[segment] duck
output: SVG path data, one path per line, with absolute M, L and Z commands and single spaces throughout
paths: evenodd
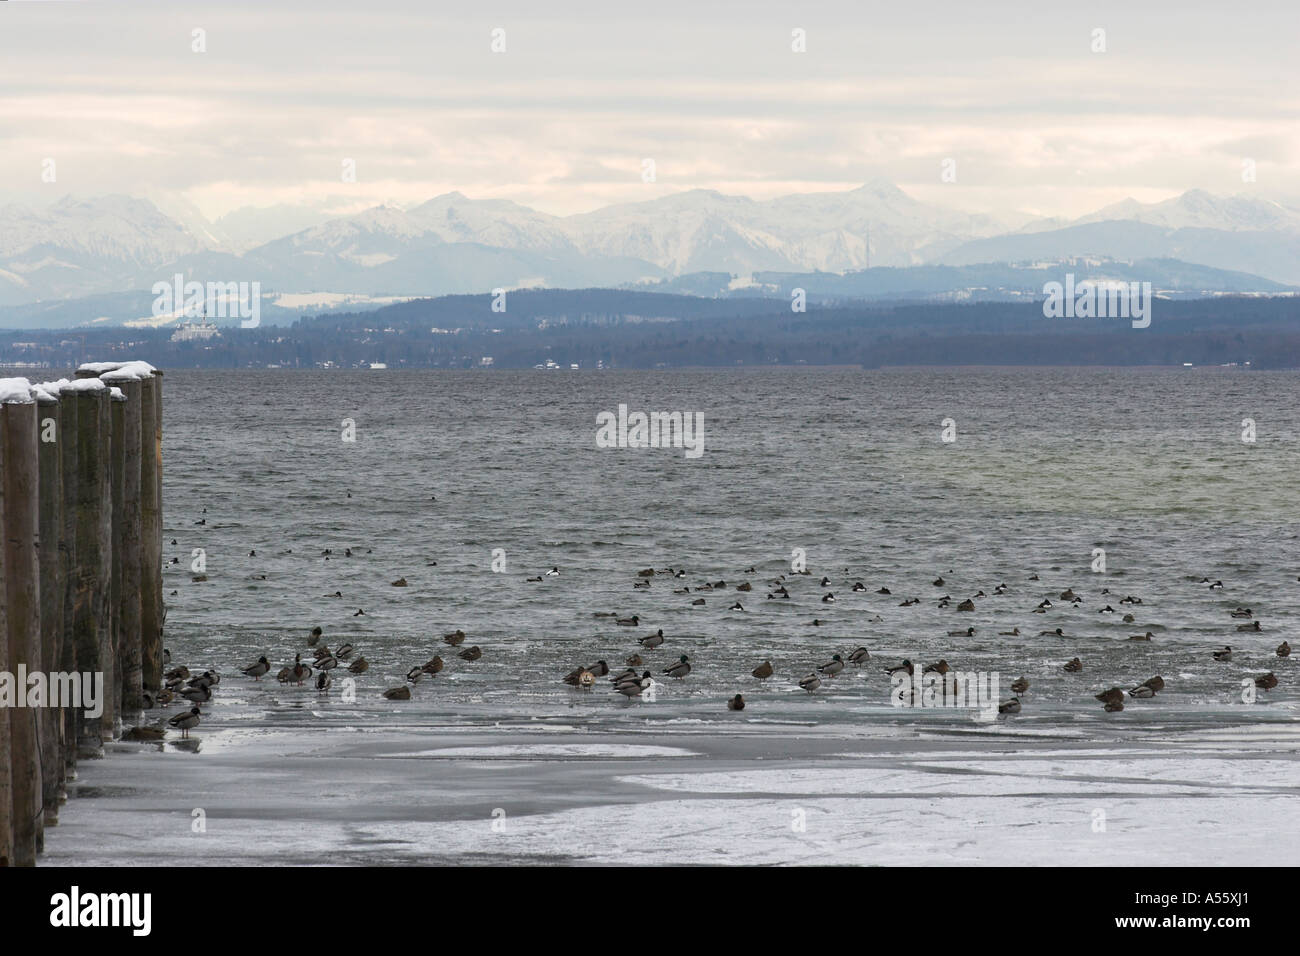
M 909 659 L 904 659 L 902 663 L 894 667 L 885 668 L 884 672 L 892 676 L 894 674 L 898 672 L 905 672 L 909 675 L 914 675 L 914 666 Z
M 1118 703 L 1122 704 L 1124 693 L 1122 689 L 1118 687 L 1114 687 L 1093 696 L 1104 703 Z
M 831 585 L 831 579 L 825 575 L 820 582 L 820 587 L 827 587 Z
M 578 667 L 573 670 L 563 678 L 563 682 L 574 687 L 590 688 L 594 684 L 595 676 L 587 667 Z
M 615 618 L 615 624 L 622 626 L 639 626 L 639 616 L 635 614 L 626 618 Z
M 1222 580 L 1217 580 L 1209 585 L 1209 589 L 1222 589 L 1224 586 Z
M 856 593 L 864 592 L 867 590 L 866 585 L 859 581 L 855 583 L 852 587 L 851 592 Z
M 276 680 L 280 683 L 285 684 L 291 682 L 293 678 L 293 670 L 292 666 L 285 666 L 278 671 Z
M 261 677 L 270 671 L 270 665 L 266 657 L 262 656 L 253 664 L 247 667 L 243 668 L 241 672 L 246 676 L 252 677 L 256 681 L 260 681 Z
M 1017 694 L 1021 694 L 1027 691 L 1030 685 L 1027 679 L 1023 676 L 1011 684 L 1012 691 Z
M 1059 627 L 1053 630 L 1045 630 L 1040 632 L 1038 636 L 1053 636 L 1064 637 L 1063 629 Z
M 164 676 L 166 680 L 178 680 L 182 681 L 191 677 L 191 673 L 188 667 L 181 666 L 167 672 Z
M 692 606 L 702 606 L 706 604 L 706 600 L 703 598 L 695 598 L 691 603 Z
M 1143 634 L 1137 635 L 1130 635 L 1127 640 L 1134 641 L 1139 641 L 1148 642 L 1152 640 L 1154 635 L 1149 631 Z
M 975 635 L 976 629 L 972 626 L 964 630 L 951 631 L 947 632 L 947 637 L 971 637 Z
M 827 592 L 821 599 L 822 603 L 835 603 L 835 598 L 832 592 Z
M 1076 599 L 1077 595 L 1073 592 L 1071 588 L 1067 588 L 1066 590 L 1060 593 L 1059 598 L 1061 600 L 1068 601 L 1072 601 Z
M 479 646 L 475 645 L 465 650 L 463 650 L 457 655 L 462 659 L 471 662 L 479 660 L 482 656 L 482 652 Z
M 864 664 L 870 660 L 870 653 L 866 647 L 861 646 L 852 651 L 847 660 L 850 663 L 856 665 Z
M 686 655 L 684 653 L 678 661 L 665 670 L 664 673 L 676 679 L 681 679 L 687 676 L 691 670 L 691 666 Z
M 638 639 L 638 643 L 643 647 L 649 649 L 653 649 L 662 645 L 666 641 L 661 628 L 655 634 L 646 636 Z
M 940 660 L 934 664 L 929 665 L 924 668 L 923 673 L 936 673 L 942 675 L 946 675 L 951 669 L 945 658 Z
M 330 687 L 332 683 L 332 678 L 328 670 L 324 670 L 317 676 L 316 683 L 316 687 L 318 691 L 327 691 Z
M 651 587 L 651 581 L 638 581 L 633 584 L 634 589 L 647 589 Z
M 1252 609 L 1239 607 L 1229 613 L 1231 618 L 1248 619 L 1253 617 Z
M 467 638 L 463 631 L 459 629 L 443 636 L 443 642 L 451 646 L 459 646 Z
M 626 664 L 632 667 L 638 667 L 643 666 L 644 662 L 640 655 L 635 653 L 628 657 L 625 661 Z
M 300 686 L 312 675 L 312 669 L 310 666 L 302 664 L 300 655 L 296 655 L 295 664 L 291 671 L 291 678 Z M 323 669 L 327 670 L 336 665 L 337 663 L 332 656 L 327 654 L 323 660 L 318 662 Z M 327 666 L 323 661 L 328 660 L 334 662 Z
M 729 710 L 736 711 L 742 711 L 745 707 L 745 702 L 742 694 L 738 694 L 727 701 L 727 706 Z
M 195 687 L 189 687 L 179 690 L 179 695 L 193 702 L 206 702 L 212 700 L 212 693 L 210 687 L 205 684 Z
M 315 662 L 319 668 L 327 671 L 338 666 L 339 661 L 334 654 L 325 654 Z M 308 674 L 310 674 L 310 668 L 308 668 Z
M 1124 710 L 1124 704 L 1122 700 L 1109 700 L 1104 705 L 1104 710 L 1108 713 L 1119 712 Z
M 1225 662 L 1231 661 L 1232 655 L 1232 650 L 1230 646 L 1225 646 L 1223 650 L 1213 652 L 1213 657 L 1216 661 Z
M 844 663 L 840 655 L 835 654 L 830 661 L 818 668 L 819 672 L 824 675 L 830 677 L 835 677 L 844 669 Z
M 1122 619 L 1123 623 L 1130 624 L 1135 623 L 1136 617 L 1132 614 L 1125 614 Z
M 1255 620 L 1248 624 L 1237 625 L 1236 630 L 1240 632 L 1249 631 L 1261 631 L 1262 627 L 1259 621 Z
M 1289 657 L 1291 652 L 1290 644 L 1286 641 L 1283 641 L 1276 649 L 1276 656 L 1281 657 Z
M 1021 712 L 1021 703 L 1018 697 L 1013 697 L 1000 703 L 998 707 L 999 714 L 1017 714 Z
M 639 680 L 637 671 L 630 667 L 619 673 L 610 677 L 610 682 L 616 685 L 631 680 Z
M 639 696 L 654 683 L 651 673 L 647 669 L 640 678 L 635 678 L 615 684 L 616 692 L 628 698 Z
M 1110 605 L 1106 605 L 1101 609 L 1098 610 L 1098 613 L 1115 613 L 1114 609 Z
M 816 691 L 821 685 L 821 680 L 816 673 L 810 673 L 798 682 L 800 687 L 809 693 Z
M 408 586 L 408 583 L 404 577 L 399 577 L 398 579 L 393 581 L 390 583 L 392 587 L 404 588 Z
M 411 700 L 411 689 L 407 686 L 403 685 L 398 687 L 388 689 L 383 692 L 383 697 L 390 700 Z
M 356 660 L 352 661 L 348 666 L 349 673 L 357 674 L 365 673 L 368 669 L 369 665 L 367 660 L 363 656 L 359 656 Z
M 876 594 L 886 595 L 890 595 L 893 593 L 886 587 L 882 587 L 877 590 Z
M 183 738 L 188 738 L 189 731 L 200 723 L 201 715 L 199 706 L 194 706 L 187 712 L 181 712 L 169 718 L 168 725 L 175 729 L 181 730 Z
M 1162 677 L 1157 675 L 1145 681 L 1144 681 L 1142 686 L 1150 687 L 1154 691 L 1158 692 L 1164 689 L 1165 683 Z
M 1018 627 L 1014 627 L 1011 631 L 1003 632 L 999 632 L 999 636 L 1019 636 L 1020 634 Z
M 1129 690 L 1129 696 L 1138 699 L 1148 699 L 1155 696 L 1156 690 L 1152 687 L 1143 683 Z
M 1278 680 L 1272 671 L 1255 679 L 1255 685 L 1262 689 L 1268 690 L 1274 688 L 1278 685 Z
M 435 675 L 443 670 L 444 666 L 444 660 L 438 655 L 436 655 L 419 668 L 425 673 L 431 675 Z
M 932 582 L 932 585 L 936 587 L 941 587 L 945 586 L 945 580 L 940 576 Z
M 752 676 L 760 680 L 765 680 L 773 675 L 774 669 L 769 659 L 765 661 L 752 670 Z
M 219 675 L 210 670 L 206 670 L 203 674 L 193 678 L 187 683 L 191 687 L 206 686 L 210 688 L 216 686 L 220 681 Z
M 736 611 L 744 611 L 742 604 L 738 601 L 737 601 L 727 609 L 729 610 Z
M 976 607 L 972 599 L 966 599 L 957 605 L 957 611 L 962 612 L 971 612 L 975 611 Z
M 545 571 L 545 576 L 559 576 L 558 566 L 554 566 L 546 572 Z
M 346 660 L 354 652 L 354 646 L 349 643 L 345 643 L 335 650 L 334 655 L 338 660 L 342 661 Z
M 1083 667 L 1079 658 L 1075 657 L 1064 665 L 1064 671 L 1071 673 L 1077 673 L 1082 671 Z

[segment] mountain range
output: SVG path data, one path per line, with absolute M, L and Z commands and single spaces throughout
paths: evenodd
M 11 326 L 30 310 L 33 328 L 56 301 L 66 316 L 73 300 L 85 300 L 82 322 L 129 317 L 104 312 L 104 303 L 126 295 L 135 310 L 141 293 L 179 272 L 199 281 L 260 281 L 264 293 L 328 293 L 382 297 L 483 293 L 499 287 L 691 287 L 685 277 L 708 272 L 732 278 L 723 289 L 711 280 L 701 288 L 709 294 L 754 293 L 772 285 L 759 277 L 808 274 L 845 296 L 864 283 L 832 277 L 892 270 L 884 288 L 956 294 L 990 279 L 976 267 L 1018 265 L 1024 269 L 1077 259 L 1174 262 L 1209 268 L 1176 267 L 1191 291 L 1277 291 L 1300 283 L 1300 201 L 1251 195 L 1217 196 L 1197 189 L 1157 204 L 1126 200 L 1075 220 L 1010 221 L 960 212 L 914 199 L 892 183 L 876 180 L 850 191 L 791 195 L 763 201 L 701 189 L 559 218 L 504 199 L 473 200 L 453 191 L 408 209 L 384 205 L 309 225 L 320 211 L 295 207 L 237 211 L 212 224 L 183 201 L 113 195 L 88 199 L 67 197 L 43 208 L 0 206 L 0 303 Z

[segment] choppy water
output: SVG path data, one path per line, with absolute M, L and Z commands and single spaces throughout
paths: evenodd
M 1032 681 L 1015 727 L 1089 736 L 1296 718 L 1295 663 L 1273 656 L 1283 638 L 1297 644 L 1300 504 L 1300 374 L 1216 370 L 807 370 L 651 372 L 168 372 L 165 381 L 165 535 L 167 640 L 175 661 L 224 674 L 204 725 L 286 721 L 388 727 L 553 721 L 571 726 L 737 728 L 755 720 L 862 733 L 900 726 L 971 727 L 970 715 L 891 708 L 884 666 L 905 658 L 999 673 L 1004 698 L 1016 676 Z M 352 703 L 311 689 L 248 681 L 237 670 L 264 652 L 277 667 L 291 662 L 313 624 L 323 627 L 329 646 L 352 641 L 371 664 Z M 594 416 L 623 402 L 634 410 L 703 412 L 706 453 L 695 461 L 674 449 L 598 449 Z M 662 627 L 669 641 L 644 657 L 663 683 L 653 700 L 625 704 L 602 680 L 587 694 L 559 682 L 569 669 L 603 658 L 618 671 L 640 637 Z M 1112 685 L 1131 686 L 1159 672 L 1168 686 L 1155 700 L 1131 702 L 1124 714 L 1106 715 L 1091 694 Z M 807 695 L 794 683 L 812 668 L 864 644 L 874 658 Z M 418 685 L 410 702 L 386 702 L 380 693 L 437 652 L 448 662 L 443 673 Z M 810 576 L 790 578 L 790 601 L 766 600 L 769 580 L 789 570 L 792 549 L 806 548 Z M 480 662 L 464 663 L 439 637 L 459 627 L 484 651 Z M 1282 685 L 1243 704 L 1241 681 L 1274 670 Z M 1253 608 L 1265 631 L 1239 635 L 1227 612 L 1239 604 Z M 648 590 L 633 589 L 639 568 L 686 568 L 686 580 L 657 576 Z M 673 588 L 726 580 L 699 608 Z M 683 652 L 695 667 L 681 683 L 659 673 Z M 190 580 L 193 548 L 205 549 L 207 581 Z M 595 611 L 639 615 L 639 628 L 618 627 Z M 748 672 L 769 657 L 777 675 L 761 686 Z M 741 715 L 727 712 L 724 699 L 742 691 L 750 705 Z M 1107 574 L 1090 572 L 1094 547 L 1107 549 Z M 1231 663 L 1214 662 L 1210 651 L 1228 643 L 1238 652 Z M 975 613 L 957 613 L 956 603 L 982 589 Z M 1086 599 L 1075 609 L 1056 599 L 1069 586 Z M 1257 421 L 1258 442 L 1240 440 L 1245 417 Z M 940 441 L 942 419 L 956 421 L 957 441 Z M 356 421 L 356 442 L 341 440 L 343 419 Z M 495 548 L 505 549 L 507 571 L 491 571 Z M 1066 675 L 1060 665 L 1078 655 L 1085 671 Z M 1044 616 L 1030 611 L 1046 596 L 1058 606 Z M 526 583 L 555 564 L 561 577 Z M 1143 598 L 1138 608 L 1118 604 L 1127 593 Z M 1033 636 L 1061 626 L 1067 639 Z M 945 636 L 974 625 L 974 638 Z M 1126 640 L 1150 629 L 1151 644 Z

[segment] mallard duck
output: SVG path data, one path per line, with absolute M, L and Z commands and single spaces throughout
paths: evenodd
M 459 646 L 467 638 L 463 631 L 459 629 L 443 636 L 443 642 L 451 646 Z
M 626 658 L 625 663 L 630 666 L 635 667 L 643 666 L 644 662 L 640 655 L 635 653 Z
M 210 701 L 212 697 L 211 689 L 207 684 L 194 687 L 189 687 L 179 690 L 179 695 L 191 701 L 200 703 Z
M 398 579 L 391 582 L 391 587 L 397 587 L 404 588 L 408 586 L 407 580 L 403 577 L 399 577 Z
M 1155 689 L 1145 684 L 1141 684 L 1129 690 L 1129 696 L 1139 699 L 1148 699 L 1154 697 L 1156 693 Z
M 742 584 L 736 586 L 736 590 L 739 592 L 748 592 L 752 591 L 752 584 L 748 582 L 742 582 Z
M 346 661 L 354 651 L 354 646 L 349 643 L 345 643 L 337 648 L 333 655 L 340 661 Z
M 475 645 L 465 650 L 461 651 L 458 655 L 461 659 L 471 662 L 479 660 L 482 656 L 482 652 L 479 646 Z
M 840 655 L 835 654 L 830 661 L 818 668 L 819 672 L 828 677 L 835 677 L 843 670 L 844 664 Z
M 185 680 L 191 677 L 191 673 L 188 667 L 180 666 L 168 672 L 164 676 L 166 680 Z
M 329 670 L 338 666 L 339 662 L 336 656 L 332 654 L 327 654 L 316 660 L 316 665 L 322 670 Z
M 317 662 L 323 658 L 332 654 L 327 645 L 321 645 L 313 650 L 313 656 L 314 662 Z
M 971 637 L 975 635 L 976 630 L 973 626 L 964 630 L 952 631 L 947 632 L 947 637 Z
M 1256 620 L 1248 624 L 1244 624 L 1236 626 L 1236 630 L 1240 632 L 1251 631 L 1262 631 L 1262 626 L 1260 622 Z
M 1019 636 L 1020 632 L 1017 626 L 1010 631 L 1006 632 L 999 632 L 999 636 Z
M 330 687 L 332 683 L 332 678 L 328 670 L 324 670 L 317 676 L 316 683 L 316 688 L 320 691 L 327 691 Z
M 1122 704 L 1124 693 L 1122 689 L 1118 687 L 1113 687 L 1098 694 L 1094 695 L 1096 699 L 1105 703 L 1118 703 Z
M 665 670 L 664 673 L 676 679 L 681 679 L 688 675 L 691 670 L 691 666 L 686 655 L 682 654 L 678 661 Z
M 910 660 L 904 659 L 902 663 L 894 667 L 885 668 L 884 672 L 892 676 L 894 674 L 898 672 L 905 672 L 910 675 L 914 674 L 914 666 Z
M 810 673 L 798 682 L 801 688 L 810 693 L 816 691 L 821 685 L 821 680 L 816 673 Z
M 444 661 L 440 656 L 436 655 L 422 666 L 421 669 L 424 673 L 431 675 L 435 675 L 441 671 L 444 667 Z
M 384 698 L 391 700 L 411 700 L 411 691 L 409 687 L 405 686 L 400 686 L 383 691 Z
M 870 660 L 870 654 L 867 648 L 860 646 L 852 652 L 847 659 L 849 663 L 856 665 L 864 664 Z
M 291 682 L 293 679 L 293 670 L 292 666 L 288 666 L 281 668 L 277 675 L 277 681 L 283 684 Z
M 1053 630 L 1048 630 L 1040 631 L 1039 636 L 1053 636 L 1064 637 L 1063 629 L 1059 627 Z
M 1111 700 L 1106 702 L 1104 706 L 1104 711 L 1110 713 L 1124 711 L 1124 704 L 1122 700 Z
M 976 608 L 976 607 L 972 599 L 966 599 L 957 606 L 957 611 L 962 612 L 973 612 Z
M 1021 694 L 1027 691 L 1030 685 L 1027 679 L 1023 676 L 1011 684 L 1012 691 L 1016 694 Z
M 620 626 L 639 626 L 639 616 L 635 614 L 626 618 L 616 618 L 615 623 Z
M 1255 679 L 1255 685 L 1260 688 L 1266 690 L 1274 688 L 1278 685 L 1278 680 L 1272 672 L 1266 674 Z
M 1214 660 L 1222 662 L 1227 662 L 1231 661 L 1232 655 L 1232 650 L 1230 646 L 1225 646 L 1223 650 L 1213 652 L 1213 656 Z
M 729 710 L 736 711 L 740 711 L 744 709 L 745 703 L 743 696 L 739 693 L 727 701 L 727 706 Z
M 758 679 L 763 680 L 771 677 L 774 672 L 774 668 L 769 660 L 766 660 L 752 670 L 752 676 Z
M 1291 652 L 1290 644 L 1286 641 L 1284 641 L 1276 648 L 1276 656 L 1281 657 L 1289 657 Z
M 616 685 L 631 680 L 638 680 L 639 678 L 637 671 L 629 667 L 623 671 L 610 677 L 610 682 Z
M 638 643 L 643 647 L 647 649 L 653 649 L 662 645 L 665 641 L 662 629 L 660 629 L 655 634 L 642 637 L 638 639 Z
M 928 673 L 936 673 L 941 675 L 945 675 L 950 672 L 951 668 L 946 659 L 941 659 L 937 662 L 927 666 L 923 669 L 923 674 Z
M 1158 692 L 1164 689 L 1165 683 L 1162 677 L 1158 675 L 1143 682 L 1143 686 L 1150 687 L 1153 691 Z
M 315 646 L 322 636 L 323 632 L 321 627 L 317 626 L 310 631 L 308 642 L 308 646 Z
M 197 726 L 200 722 L 201 717 L 200 708 L 196 706 L 187 711 L 179 713 L 171 717 L 168 721 L 169 726 L 182 731 L 182 736 L 187 738 L 190 730 Z
M 1075 657 L 1064 665 L 1064 669 L 1066 672 L 1073 673 L 1081 672 L 1083 668 L 1082 664 L 1079 658 Z
M 136 742 L 153 741 L 163 739 L 166 731 L 161 727 L 144 725 L 139 725 L 131 728 L 122 735 L 122 740 Z
M 364 656 L 360 656 L 348 665 L 348 669 L 351 673 L 358 674 L 365 673 L 368 669 L 369 665 Z
M 1252 609 L 1239 607 L 1230 612 L 1230 617 L 1237 619 L 1249 619 L 1253 617 Z
M 270 666 L 266 657 L 262 656 L 253 664 L 242 669 L 242 673 L 247 676 L 254 678 L 256 681 L 260 681 L 261 677 L 269 672 Z
M 589 669 L 585 667 L 577 667 L 563 677 L 563 682 L 571 686 L 578 687 L 585 687 L 589 688 L 594 683 L 595 677 Z
M 191 687 L 205 686 L 210 688 L 219 684 L 219 676 L 209 670 L 198 676 L 191 678 L 187 685 Z
M 296 655 L 295 664 L 291 672 L 291 677 L 300 687 L 312 674 L 312 668 L 302 663 L 300 655 Z M 328 660 L 333 660 L 332 656 L 327 655 Z
M 647 669 L 641 677 L 620 682 L 614 686 L 616 692 L 628 698 L 640 696 L 644 690 L 648 689 L 653 684 L 652 674 Z
M 1021 712 L 1021 703 L 1018 697 L 1013 697 L 1005 701 L 999 703 L 998 710 L 1000 714 L 1017 714 Z
M 1134 641 L 1150 642 L 1153 638 L 1153 633 L 1149 631 L 1139 635 L 1130 635 L 1127 640 Z

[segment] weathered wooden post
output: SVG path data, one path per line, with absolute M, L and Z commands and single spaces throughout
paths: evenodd
M 44 383 L 32 388 L 38 404 L 40 439 L 38 452 L 40 489 L 40 541 L 41 649 L 43 665 L 47 672 L 59 670 L 62 657 L 64 584 L 63 579 L 63 553 L 66 549 L 63 539 L 62 516 L 62 469 L 61 452 L 64 442 L 60 430 L 61 420 L 60 383 Z M 62 711 L 49 705 L 42 714 L 41 733 L 43 823 L 47 827 L 57 826 L 60 783 L 63 771 Z
M 97 377 L 74 380 L 67 388 L 75 391 L 78 410 L 77 437 L 78 463 L 76 531 L 77 545 L 77 590 L 73 632 L 76 648 L 78 672 L 101 676 L 106 686 L 112 686 L 107 631 L 107 603 L 111 580 L 111 490 L 109 486 L 109 458 L 111 435 L 108 389 Z M 103 757 L 103 716 L 93 717 L 79 710 L 77 745 L 79 759 Z
M 141 444 L 141 491 L 142 539 L 141 598 L 142 673 L 145 691 L 156 697 L 162 686 L 162 627 L 163 621 L 161 475 L 161 372 L 142 377 L 141 384 L 142 439 Z
M 12 754 L 10 724 L 7 712 L 0 709 L 0 867 L 9 867 L 13 858 L 14 834 L 13 821 Z M 0 673 L 9 673 L 11 668 L 7 637 L 7 599 L 5 587 L 0 587 L 0 640 Z M 3 481 L 0 481 L 0 540 L 7 540 L 6 513 L 3 497 Z M 4 565 L 5 548 L 0 547 L 0 581 L 7 579 L 7 569 Z M 0 475 L 4 471 L 7 460 L 2 442 L 0 442 Z M 10 386 L 11 380 L 0 380 L 0 385 L 16 388 L 16 383 Z
M 9 672 L 13 677 L 14 700 L 6 707 L 10 730 L 12 865 L 34 866 L 38 843 L 43 843 L 42 787 L 38 719 L 48 700 L 29 697 L 27 676 L 42 674 L 44 667 L 41 657 L 38 424 L 37 407 L 25 379 L 9 379 L 15 387 L 0 386 L 0 442 L 3 446 L 4 576 Z M 26 390 L 15 386 L 21 382 Z
M 105 383 L 120 388 L 125 400 L 122 404 L 121 503 L 120 522 L 117 510 L 117 491 L 115 487 L 115 579 L 120 578 L 116 611 L 119 640 L 118 660 L 121 686 L 120 700 L 122 716 L 134 720 L 143 707 L 141 618 L 142 527 L 141 522 L 141 400 L 142 388 L 138 375 L 130 370 L 122 372 L 114 370 L 100 376 Z M 120 460 L 115 453 L 115 464 Z
M 60 381 L 60 433 L 62 476 L 62 503 L 60 553 L 61 575 L 64 583 L 63 600 L 63 621 L 59 669 L 67 674 L 77 672 L 77 643 L 73 634 L 76 619 L 79 567 L 77 556 L 77 513 L 79 472 L 78 463 L 78 400 L 76 392 L 66 379 Z M 59 780 L 59 803 L 67 802 L 67 781 L 76 777 L 78 712 L 72 708 L 62 710 L 61 734 L 63 763 Z
M 124 529 L 124 503 L 123 496 L 125 476 L 124 443 L 124 411 L 125 397 L 119 388 L 109 386 L 109 432 L 111 441 L 109 465 L 110 500 L 109 505 L 110 542 L 109 597 L 106 609 L 109 658 L 112 663 L 111 673 L 105 674 L 104 729 L 105 739 L 117 739 L 122 733 L 122 719 L 120 710 L 122 673 L 121 664 L 122 636 L 119 628 L 122 578 L 121 572 Z

